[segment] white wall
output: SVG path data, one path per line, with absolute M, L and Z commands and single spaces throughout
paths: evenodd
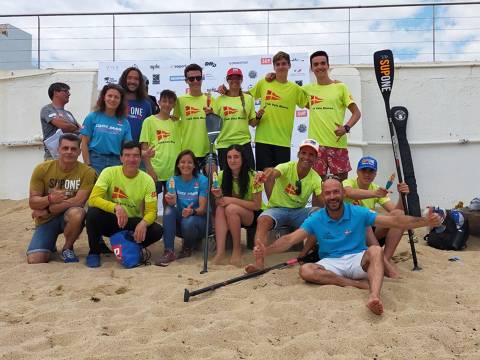
M 396 67 L 391 106 L 402 105 L 408 108 L 409 116 L 407 133 L 411 146 L 420 198 L 423 205 L 433 204 L 451 208 L 459 200 L 467 202 L 480 194 L 479 180 L 480 176 L 480 128 L 477 114 L 473 111 L 480 93 L 480 64 L 421 64 Z M 72 93 L 68 107 L 81 123 L 91 109 L 97 94 L 97 71 L 26 71 L 21 72 L 0 72 L 0 108 L 2 116 L 0 123 L 0 143 L 32 139 L 41 132 L 39 113 L 41 107 L 49 102 L 47 91 L 49 84 L 55 81 L 62 81 L 70 84 Z M 332 76 L 348 83 L 361 108 L 362 118 L 351 134 L 349 150 L 353 167 L 363 154 L 377 156 L 380 166 L 377 183 L 383 184 L 390 173 L 395 169 L 383 100 L 379 92 L 372 67 L 364 66 L 355 67 L 340 66 L 332 69 Z M 43 150 L 39 146 L 13 147 L 2 145 L 0 149 L 0 198 L 18 199 L 28 197 L 28 182 L 33 166 L 42 160 Z M 460 139 L 468 139 L 471 143 L 459 144 Z

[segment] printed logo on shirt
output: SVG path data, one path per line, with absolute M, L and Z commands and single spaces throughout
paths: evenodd
M 112 199 L 128 199 L 128 197 L 122 189 L 118 187 L 114 187 L 114 190 L 112 194 Z
M 285 192 L 286 193 L 290 195 L 296 195 L 296 187 L 293 185 L 292 184 L 288 184 L 285 188 L 284 190 Z
M 238 112 L 239 111 L 233 108 L 228 106 L 224 106 L 223 108 L 224 116 L 232 115 Z
M 281 100 L 281 97 L 271 90 L 267 90 L 267 91 L 265 99 L 268 100 Z
M 166 131 L 161 130 L 157 130 L 156 132 L 157 140 L 162 140 L 167 138 L 170 137 L 171 133 Z
M 307 110 L 296 110 L 296 117 L 306 117 L 307 115 Z
M 348 229 L 347 228 L 344 232 L 344 235 L 347 236 L 352 233 L 352 231 Z
M 311 105 L 315 105 L 315 104 L 323 102 L 324 99 L 313 95 L 311 95 L 310 98 Z
M 185 108 L 185 112 L 186 116 L 190 116 L 195 114 L 199 112 L 200 110 L 192 106 L 190 106 L 186 105 Z

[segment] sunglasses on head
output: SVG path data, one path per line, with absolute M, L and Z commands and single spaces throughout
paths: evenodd
M 202 81 L 203 77 L 201 76 L 191 76 L 186 78 L 189 82 L 193 82 L 195 81 L 199 82 Z
M 327 174 L 324 179 L 323 181 L 329 180 L 331 179 L 339 181 L 341 184 L 342 182 L 342 181 L 338 176 L 331 174 Z
M 295 188 L 296 186 L 295 192 L 298 197 L 301 194 L 302 190 L 302 185 L 301 180 L 297 180 L 295 183 Z

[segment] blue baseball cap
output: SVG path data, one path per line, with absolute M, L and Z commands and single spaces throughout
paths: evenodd
M 365 156 L 360 159 L 357 166 L 357 170 L 368 169 L 370 169 L 374 171 L 377 171 L 377 160 L 372 157 L 368 156 Z

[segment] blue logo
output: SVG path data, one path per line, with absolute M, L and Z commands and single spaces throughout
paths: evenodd
M 185 79 L 186 78 L 182 75 L 173 75 L 169 77 L 170 81 L 184 81 Z

